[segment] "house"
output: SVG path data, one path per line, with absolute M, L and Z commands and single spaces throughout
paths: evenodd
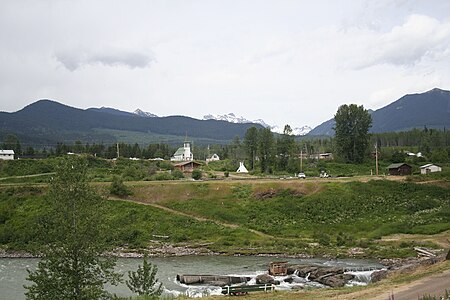
M 411 175 L 412 173 L 412 167 L 409 165 L 405 163 L 396 163 L 388 166 L 388 169 L 389 175 L 401 175 L 399 176 Z
M 248 173 L 248 171 L 245 166 L 243 162 L 240 162 L 240 165 L 237 171 L 235 172 L 240 173 Z
M 199 168 L 201 165 L 202 164 L 192 161 L 184 161 L 186 162 L 182 162 L 174 164 L 174 168 L 179 170 L 183 172 L 191 172 L 195 169 Z
M 0 160 L 14 160 L 14 150 L 0 150 Z
M 214 152 L 214 154 L 210 156 L 210 157 L 206 159 L 206 162 L 215 161 L 219 161 L 220 159 L 220 157 L 216 154 Z
M 331 153 L 323 153 L 319 154 L 319 159 L 328 160 L 332 160 L 333 158 L 333 154 Z
M 184 142 L 184 146 L 179 148 L 178 149 L 171 158 L 170 160 L 173 161 L 193 161 L 193 154 L 190 149 L 190 143 L 188 142 Z
M 441 172 L 442 170 L 442 168 L 441 167 L 430 163 L 431 164 L 427 164 L 420 167 L 420 170 L 421 174 L 426 174 L 436 172 Z

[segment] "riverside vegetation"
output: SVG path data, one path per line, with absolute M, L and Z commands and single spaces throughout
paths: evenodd
M 378 179 L 362 183 L 358 178 L 326 181 L 314 180 L 270 180 L 235 181 L 231 180 L 194 182 L 184 181 L 141 181 L 125 182 L 129 196 L 123 196 L 122 201 L 107 201 L 105 212 L 109 230 L 106 236 L 107 242 L 113 247 L 134 251 L 170 244 L 194 249 L 194 253 L 259 254 L 354 256 L 380 258 L 415 256 L 414 246 L 438 247 L 438 245 L 418 240 L 398 241 L 382 241 L 381 237 L 392 234 L 403 233 L 432 235 L 450 230 L 450 205 L 448 173 L 434 175 L 434 181 L 424 185 L 420 176 L 410 177 L 409 182 Z M 30 175 L 34 173 L 51 173 L 45 176 L 14 178 L 17 182 L 6 180 L 0 181 L 0 242 L 2 249 L 10 251 L 31 251 L 37 242 L 36 224 L 42 217 L 48 205 L 46 198 L 49 189 L 45 183 L 52 175 L 53 167 L 58 158 L 44 160 L 26 160 L 2 162 L 0 170 L 1 175 Z M 116 196 L 110 196 L 110 181 L 114 175 L 122 175 L 122 179 L 150 168 L 155 164 L 144 161 L 119 160 L 113 164 L 107 160 L 92 158 L 88 159 L 88 178 L 95 189 L 114 200 Z M 340 167 L 342 172 L 356 172 L 351 164 L 345 170 L 345 163 L 338 166 L 335 162 L 328 167 Z

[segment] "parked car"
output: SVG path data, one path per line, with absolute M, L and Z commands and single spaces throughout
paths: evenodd
M 298 176 L 298 178 L 305 179 L 306 179 L 306 175 L 303 173 L 299 173 Z

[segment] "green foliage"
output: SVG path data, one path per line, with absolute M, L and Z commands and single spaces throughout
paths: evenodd
M 143 264 L 142 268 L 139 264 L 137 271 L 128 271 L 129 280 L 126 281 L 126 284 L 131 291 L 139 295 L 152 296 L 155 300 L 162 294 L 163 290 L 162 283 L 158 283 L 158 279 L 156 278 L 156 274 L 159 268 L 155 265 L 152 265 L 148 260 L 147 254 L 145 254 L 143 260 Z
M 252 189 L 251 185 L 239 184 L 231 187 L 232 191 L 232 192 L 235 197 L 239 199 L 245 199 L 250 197 L 252 193 Z
M 182 171 L 181 171 L 177 169 L 177 170 L 172 171 L 172 173 L 171 173 L 175 180 L 176 179 L 181 179 L 185 178 L 185 177 Z
M 1 146 L 3 150 L 14 150 L 15 156 L 16 157 L 21 154 L 21 145 L 19 140 L 16 135 L 12 134 L 8 134 L 4 139 L 4 141 Z
M 110 186 L 109 191 L 111 195 L 122 196 L 120 197 L 131 195 L 131 191 L 127 188 L 120 177 L 114 175 L 113 180 Z
M 194 169 L 192 173 L 192 178 L 195 180 L 200 180 L 202 177 L 202 171 L 199 169 Z
M 104 200 L 93 191 L 86 182 L 86 160 L 75 158 L 63 160 L 57 169 L 57 174 L 51 184 L 48 199 L 48 210 L 44 213 L 42 221 L 37 224 L 42 241 L 42 245 L 38 252 L 42 257 L 35 271 L 28 271 L 28 280 L 33 283 L 27 287 L 26 298 L 35 300 L 42 299 L 103 299 L 109 296 L 103 285 L 107 283 L 116 285 L 120 279 L 120 275 L 114 272 L 115 259 L 100 257 L 109 248 L 105 239 L 107 235 Z
M 244 141 L 243 142 L 245 151 L 250 161 L 250 168 L 252 171 L 255 167 L 255 160 L 258 148 L 258 129 L 255 127 L 251 127 L 247 129 L 247 130 L 244 137 Z
M 272 173 L 272 168 L 274 160 L 275 141 L 274 140 L 273 134 L 269 128 L 259 129 L 258 136 L 258 155 L 260 162 L 260 167 L 261 173 Z
M 336 121 L 335 130 L 336 149 L 339 156 L 343 158 L 345 162 L 359 163 L 363 162 L 368 145 L 369 137 L 368 132 L 372 122 L 371 117 L 367 110 L 365 110 L 363 106 L 358 106 L 354 104 L 340 106 L 334 117 L 335 121 Z

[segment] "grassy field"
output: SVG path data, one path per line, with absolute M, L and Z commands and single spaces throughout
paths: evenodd
M 434 181 L 427 184 L 379 179 L 370 181 L 368 177 L 355 177 L 350 179 L 308 180 L 230 180 L 195 182 L 190 181 L 126 182 L 133 194 L 122 201 L 108 201 L 111 232 L 110 239 L 112 245 L 135 249 L 139 249 L 162 243 L 197 248 L 206 248 L 211 251 L 228 254 L 267 254 L 352 256 L 373 257 L 402 257 L 415 255 L 413 246 L 439 247 L 430 239 L 381 239 L 385 236 L 395 234 L 420 234 L 428 236 L 450 231 L 450 204 L 449 189 L 446 181 Z M 0 244 L 10 249 L 20 250 L 32 247 L 39 235 L 34 231 L 45 206 L 46 186 L 11 186 L 0 183 Z M 94 183 L 99 192 L 106 196 L 109 183 Z M 450 238 L 450 233 L 444 234 L 443 240 Z

